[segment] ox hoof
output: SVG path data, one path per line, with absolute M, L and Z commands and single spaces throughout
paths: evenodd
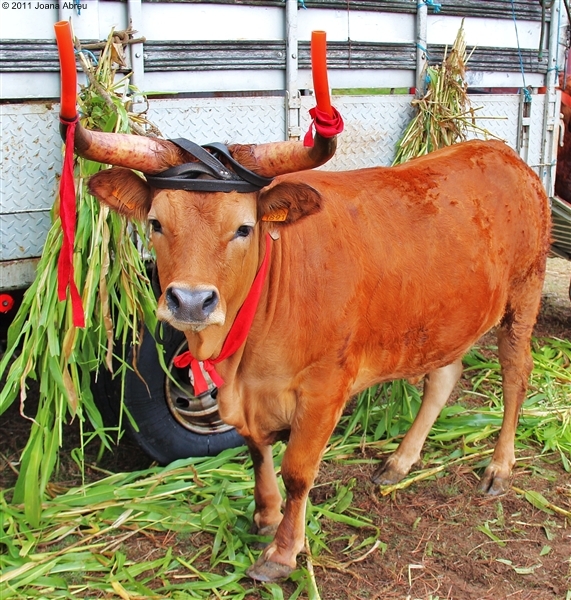
M 255 535 L 268 538 L 268 541 L 258 541 L 251 544 L 253 548 L 259 549 L 263 549 L 267 547 L 272 539 L 274 538 L 279 524 L 274 524 L 259 528 L 255 523 L 252 523 L 249 532 Z
M 477 488 L 478 492 L 494 496 L 502 495 L 508 492 L 510 488 L 510 482 L 509 477 L 502 476 L 492 470 L 487 469 L 484 474 Z
M 252 579 L 263 582 L 273 582 L 287 579 L 294 569 L 287 565 L 263 559 L 263 554 L 247 571 L 247 575 Z
M 250 533 L 260 536 L 265 537 L 274 537 L 279 525 L 280 524 L 272 524 L 262 527 L 257 526 L 254 522 L 250 528 Z
M 370 480 L 375 484 L 382 485 L 390 485 L 395 484 L 402 480 L 408 473 L 400 471 L 396 467 L 392 465 L 390 459 L 388 459 L 381 464 L 374 472 Z

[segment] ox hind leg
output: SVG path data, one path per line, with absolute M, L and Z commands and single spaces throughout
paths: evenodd
M 305 540 L 306 508 L 308 495 L 318 471 L 320 461 L 328 441 L 339 419 L 345 399 L 338 403 L 320 402 L 315 403 L 305 398 L 301 398 L 295 413 L 288 443 L 282 462 L 281 472 L 286 491 L 286 501 L 282 519 L 277 528 L 274 539 L 264 550 L 256 562 L 247 571 L 249 576 L 256 580 L 268 582 L 287 578 L 296 567 L 296 555 L 303 549 Z
M 509 480 L 512 468 L 515 463 L 514 441 L 520 410 L 525 399 L 530 375 L 533 368 L 530 346 L 532 333 L 540 303 L 543 277 L 539 274 L 527 280 L 522 287 L 512 291 L 503 317 L 497 330 L 498 342 L 498 356 L 501 367 L 504 407 L 504 415 L 501 429 L 491 462 L 486 469 L 478 487 L 480 491 L 495 495 L 505 493 L 509 488 Z
M 429 432 L 453 390 L 463 371 L 462 361 L 460 359 L 450 364 L 428 373 L 425 378 L 422 402 L 420 409 L 411 427 L 404 437 L 396 451 L 382 464 L 377 468 L 372 477 L 372 481 L 377 484 L 388 485 L 398 482 L 407 475 L 415 463 L 420 460 L 423 445 Z

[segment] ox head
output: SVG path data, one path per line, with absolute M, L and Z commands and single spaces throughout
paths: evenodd
M 301 142 L 286 142 L 253 146 L 230 146 L 228 154 L 218 153 L 219 161 L 198 161 L 185 144 L 137 136 L 93 132 L 78 128 L 75 140 L 76 153 L 83 157 L 117 166 L 93 175 L 89 183 L 91 193 L 110 208 L 132 219 L 148 221 L 152 244 L 156 253 L 161 293 L 158 303 L 158 317 L 185 333 L 192 355 L 199 360 L 217 357 L 238 311 L 244 302 L 264 255 L 265 233 L 271 228 L 288 225 L 320 209 L 320 195 L 308 185 L 264 178 L 315 167 L 327 161 L 335 152 L 335 138 L 326 139 L 317 134 L 314 146 L 306 149 Z M 236 182 L 236 161 L 245 167 L 247 181 Z M 172 184 L 172 180 L 189 176 L 192 184 Z M 228 191 L 211 191 L 212 187 L 226 183 Z M 227 175 L 215 177 L 216 162 Z M 132 169 L 144 172 L 147 179 L 138 176 Z

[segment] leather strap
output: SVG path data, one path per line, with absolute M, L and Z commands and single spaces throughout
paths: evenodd
M 232 157 L 227 147 L 220 143 L 213 143 L 202 146 L 183 138 L 177 138 L 170 141 L 196 158 L 198 162 L 191 162 L 176 166 L 154 175 L 146 175 L 146 179 L 151 186 L 163 189 L 181 189 L 191 191 L 226 192 L 235 191 L 241 193 L 254 192 L 270 184 L 273 179 L 260 176 L 245 168 Z M 229 169 L 217 158 L 216 154 L 222 155 L 231 166 L 233 170 Z M 201 175 L 206 175 L 212 178 L 200 178 Z

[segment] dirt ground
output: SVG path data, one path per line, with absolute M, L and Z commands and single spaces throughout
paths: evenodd
M 435 480 L 416 484 L 391 496 L 381 497 L 370 480 L 372 465 L 343 465 L 327 463 L 322 465 L 311 499 L 315 504 L 334 492 L 334 482 L 347 484 L 354 479 L 352 507 L 371 517 L 379 528 L 386 552 L 378 548 L 360 561 L 349 564 L 343 563 L 342 544 L 332 544 L 333 556 L 318 556 L 313 563 L 322 600 L 366 599 L 433 600 L 451 599 L 458 600 L 571 600 L 571 524 L 564 517 L 537 509 L 513 489 L 502 497 L 485 497 L 476 493 L 477 476 L 470 467 L 458 466 Z M 568 293 L 571 276 L 571 262 L 550 257 L 542 305 L 536 328 L 536 335 L 571 339 L 571 304 Z M 571 511 L 571 479 L 554 456 L 528 457 L 523 456 L 514 470 L 513 487 L 540 492 L 550 503 Z M 20 417 L 16 405 L 0 417 L 0 487 L 11 487 L 15 480 L 13 467 L 27 438 L 29 423 Z M 149 466 L 149 459 L 126 438 L 113 454 L 107 453 L 99 464 L 106 469 L 116 471 L 136 470 Z M 65 452 L 77 444 L 78 434 L 74 425 L 66 429 L 66 440 L 58 480 L 71 485 L 80 481 L 77 468 Z M 331 530 L 330 540 L 342 534 L 338 524 L 324 521 L 323 526 Z M 282 585 L 286 596 L 296 588 L 287 582 Z M 489 531 L 501 541 L 495 541 L 483 531 Z M 98 472 L 88 469 L 94 478 Z

